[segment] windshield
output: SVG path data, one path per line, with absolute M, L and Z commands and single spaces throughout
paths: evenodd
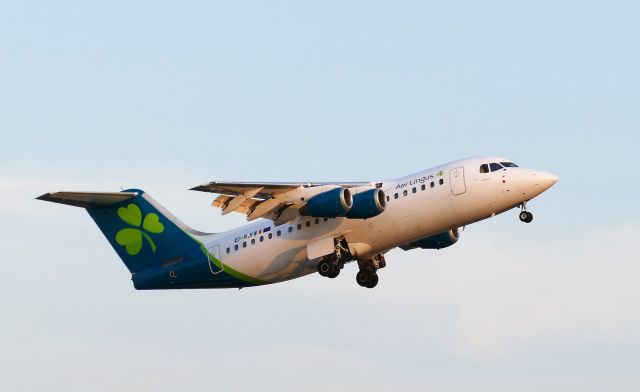
M 503 168 L 504 167 L 497 163 L 491 163 L 490 166 L 491 172 L 499 170 Z
M 499 162 L 505 167 L 517 167 L 519 166 L 511 162 Z

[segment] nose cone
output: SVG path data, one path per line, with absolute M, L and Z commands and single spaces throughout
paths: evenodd
M 555 184 L 558 180 L 557 176 L 551 173 L 539 171 L 532 173 L 535 180 L 535 184 L 537 187 L 541 187 L 543 191 L 549 188 Z

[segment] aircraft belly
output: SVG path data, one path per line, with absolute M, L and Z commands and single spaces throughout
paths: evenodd
M 272 283 L 288 280 L 315 272 L 315 265 L 310 265 L 307 258 L 306 241 L 296 241 L 300 243 L 290 247 L 281 246 L 284 244 L 274 244 L 264 248 L 258 249 L 252 249 L 243 254 L 242 257 L 235 257 L 229 261 L 229 266 L 247 275 L 260 280 Z

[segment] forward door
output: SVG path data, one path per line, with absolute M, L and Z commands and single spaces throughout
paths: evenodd
M 453 195 L 460 195 L 466 193 L 466 187 L 464 175 L 464 167 L 458 167 L 450 170 L 450 178 L 451 190 Z

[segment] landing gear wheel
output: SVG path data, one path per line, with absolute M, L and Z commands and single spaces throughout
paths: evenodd
M 341 268 L 340 266 L 337 266 L 331 263 L 332 271 L 326 276 L 330 278 L 335 278 L 340 274 Z
M 356 280 L 359 285 L 363 287 L 370 288 L 372 288 L 376 286 L 378 282 L 378 278 L 377 274 L 368 272 L 366 271 L 359 271 L 356 276 Z
M 318 263 L 317 269 L 320 275 L 325 277 L 334 278 L 338 276 L 340 272 L 342 266 L 335 265 L 333 261 L 329 260 L 323 260 Z
M 378 283 L 379 279 L 377 274 L 373 274 L 370 276 L 370 280 L 367 286 L 364 287 L 370 288 L 374 288 Z
M 328 277 L 332 275 L 335 271 L 335 266 L 330 261 L 326 260 L 323 260 L 319 262 L 317 267 L 318 271 L 321 276 Z
M 356 276 L 356 280 L 359 285 L 363 287 L 365 287 L 369 280 L 369 275 L 367 272 L 363 271 L 359 271 Z
M 533 218 L 533 214 L 527 211 L 521 211 L 519 215 L 519 219 L 523 222 L 528 223 L 532 222 Z

